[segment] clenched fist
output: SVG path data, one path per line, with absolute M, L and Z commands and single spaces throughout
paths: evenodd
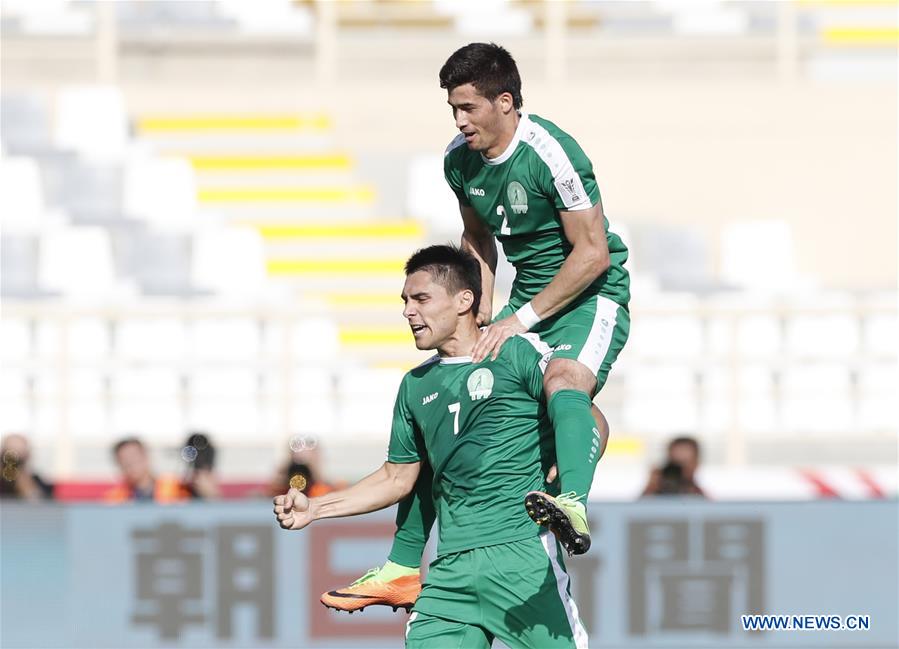
M 273 511 L 281 527 L 288 530 L 299 530 L 311 523 L 313 519 L 309 498 L 298 489 L 291 488 L 285 495 L 277 496 L 273 499 L 274 507 Z

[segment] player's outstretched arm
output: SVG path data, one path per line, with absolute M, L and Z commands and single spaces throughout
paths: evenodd
M 299 530 L 318 519 L 352 516 L 382 509 L 396 503 L 409 494 L 412 490 L 419 473 L 420 463 L 397 464 L 385 462 L 379 469 L 350 487 L 310 499 L 297 489 L 290 489 L 288 493 L 274 498 L 274 513 L 281 527 L 288 530 Z
M 459 203 L 464 227 L 460 247 L 469 252 L 479 261 L 481 267 L 482 283 L 482 294 L 477 321 L 477 325 L 484 326 L 489 324 L 492 316 L 492 307 L 496 268 L 498 257 L 496 242 L 493 235 L 472 207 Z

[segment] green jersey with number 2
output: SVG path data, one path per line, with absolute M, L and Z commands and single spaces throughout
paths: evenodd
M 444 170 L 447 181 L 462 204 L 473 208 L 500 243 L 508 260 L 517 269 L 509 304 L 516 310 L 549 284 L 572 249 L 563 231 L 559 212 L 585 210 L 599 204 L 601 199 L 590 161 L 574 139 L 551 122 L 534 115 L 522 114 L 513 140 L 504 152 L 496 158 L 489 159 L 467 147 L 463 133 L 456 137 L 447 148 L 444 160 Z M 625 307 L 629 300 L 629 276 L 623 265 L 628 255 L 627 248 L 604 220 L 610 258 L 610 268 L 582 292 L 566 310 L 574 308 L 598 293 Z

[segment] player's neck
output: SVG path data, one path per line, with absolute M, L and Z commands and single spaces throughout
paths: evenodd
M 519 123 L 521 118 L 519 112 L 516 110 L 511 113 L 511 119 L 505 120 L 502 130 L 495 144 L 484 152 L 484 156 L 489 159 L 493 159 L 498 157 L 504 153 L 514 139 Z
M 465 323 L 460 323 L 454 334 L 440 345 L 437 350 L 438 354 L 441 358 L 459 358 L 470 357 L 473 349 L 478 340 L 480 335 L 480 331 L 473 319 L 466 319 Z

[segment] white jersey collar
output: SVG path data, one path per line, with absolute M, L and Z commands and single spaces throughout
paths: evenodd
M 495 158 L 487 158 L 482 152 L 480 153 L 482 161 L 488 165 L 496 165 L 501 164 L 507 160 L 513 155 L 522 136 L 527 118 L 526 112 L 519 112 L 520 119 L 513 137 L 506 149 L 500 155 Z
M 462 356 L 460 357 L 440 357 L 440 364 L 458 364 L 471 363 L 473 359 L 469 356 Z

